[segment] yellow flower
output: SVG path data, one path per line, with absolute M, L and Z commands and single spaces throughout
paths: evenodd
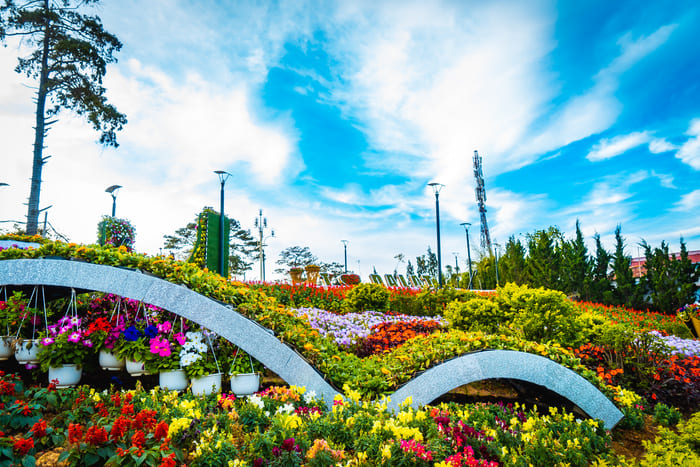
M 391 457 L 391 446 L 388 444 L 384 444 L 382 447 L 381 452 L 382 458 L 385 459 L 390 459 Z

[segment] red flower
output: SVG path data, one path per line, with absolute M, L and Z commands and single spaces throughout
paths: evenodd
M 35 438 L 41 438 L 45 436 L 46 436 L 46 431 L 47 425 L 46 420 L 42 419 L 40 420 L 34 424 L 30 430 Z
M 83 437 L 83 428 L 80 424 L 76 424 L 70 423 L 68 429 L 68 437 L 69 443 L 74 444 L 79 444 Z
M 143 448 L 143 447 L 145 443 L 145 435 L 142 430 L 141 432 L 140 430 L 134 433 L 131 438 L 131 442 L 133 446 L 134 447 L 139 448 Z
M 86 443 L 97 446 L 97 445 L 101 445 L 106 443 L 108 439 L 108 435 L 106 430 L 102 427 L 96 426 L 92 426 L 88 428 L 85 439 Z
M 159 467 L 174 467 L 176 466 L 175 457 L 175 453 L 172 453 L 166 457 L 164 457 L 159 465 Z
M 169 427 L 167 423 L 168 422 L 162 421 L 155 427 L 154 436 L 157 439 L 163 439 L 167 437 L 169 428 Z
M 25 456 L 30 450 L 34 448 L 34 442 L 32 438 L 22 439 L 24 438 L 17 438 L 14 442 L 13 447 L 13 451 L 19 456 Z
M 120 416 L 114 422 L 111 429 L 110 434 L 110 439 L 113 441 L 117 441 L 121 439 L 123 435 L 127 432 L 130 427 L 131 423 L 126 417 Z

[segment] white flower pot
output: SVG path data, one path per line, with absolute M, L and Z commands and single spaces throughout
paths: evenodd
M 159 373 L 159 385 L 162 389 L 167 390 L 172 390 L 181 391 L 187 388 L 189 382 L 187 377 L 185 371 L 181 369 L 166 371 Z
M 128 373 L 133 376 L 140 376 L 150 374 L 146 371 L 144 362 L 128 360 L 127 358 L 125 365 Z
M 57 388 L 64 388 L 76 386 L 80 380 L 82 375 L 82 368 L 78 368 L 77 365 L 72 364 L 68 365 L 64 365 L 59 367 L 50 367 L 49 369 L 48 376 L 49 382 L 56 380 L 58 381 L 56 385 Z
M 102 369 L 112 371 L 118 371 L 125 368 L 125 359 L 120 359 L 110 352 L 102 349 L 99 353 L 99 363 Z
M 208 395 L 213 393 L 217 393 L 221 390 L 222 384 L 222 373 L 217 373 L 208 375 L 197 378 L 193 378 L 191 382 L 192 384 L 192 391 L 193 395 Z
M 40 347 L 40 341 L 37 339 L 34 340 L 30 339 L 23 339 L 18 345 L 15 351 L 15 356 L 17 360 L 20 364 L 39 364 L 38 353 Z M 27 347 L 31 343 L 28 349 Z
M 14 354 L 14 351 L 9 341 L 10 337 L 8 336 L 2 336 L 0 339 L 0 360 L 6 360 Z
M 260 382 L 260 375 L 257 373 L 247 373 L 243 374 L 236 374 L 231 376 L 231 391 L 238 396 L 253 394 L 259 390 Z

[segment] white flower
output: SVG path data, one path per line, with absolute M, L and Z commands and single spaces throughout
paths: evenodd
M 256 406 L 261 409 L 264 407 L 264 404 L 261 397 L 256 395 L 249 395 L 248 397 L 248 401 L 252 404 Z
M 276 414 L 286 413 L 287 414 L 291 414 L 294 410 L 293 404 L 287 403 L 284 405 L 277 408 Z
M 312 390 L 311 391 L 307 391 L 303 396 L 304 400 L 307 404 L 312 402 L 316 397 L 316 392 Z

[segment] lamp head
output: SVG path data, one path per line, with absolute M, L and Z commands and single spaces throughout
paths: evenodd
M 444 187 L 444 185 L 440 183 L 436 182 L 432 182 L 427 184 L 434 190 L 432 191 L 436 194 L 438 194 L 439 193 L 442 187 Z
M 471 223 L 467 222 L 460 223 L 461 226 L 464 226 L 465 230 L 468 229 L 469 226 L 471 226 Z
M 226 181 L 231 175 L 231 174 L 225 171 L 221 170 L 217 170 L 213 172 L 218 176 L 220 183 L 224 184 Z
M 119 185 L 113 185 L 109 187 L 104 191 L 107 193 L 113 194 L 113 196 L 115 196 L 117 191 L 121 188 L 123 187 Z

